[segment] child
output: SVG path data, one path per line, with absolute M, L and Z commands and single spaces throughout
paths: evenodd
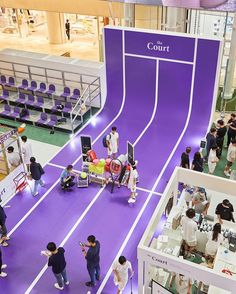
M 138 174 L 136 166 L 137 166 L 138 161 L 136 161 L 131 164 L 131 166 L 130 175 L 128 184 L 128 188 L 129 188 L 131 192 L 130 197 L 128 201 L 128 203 L 135 203 L 137 194 L 136 191 L 136 186 L 138 178 Z
M 208 161 L 209 174 L 213 174 L 215 170 L 216 166 L 216 165 L 219 160 L 217 157 L 216 153 L 217 147 L 215 144 L 211 149 L 209 154 Z

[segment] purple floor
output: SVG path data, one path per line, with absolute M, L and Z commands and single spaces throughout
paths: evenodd
M 155 189 L 162 192 L 165 185 L 174 167 L 178 163 L 180 155 L 187 144 L 196 148 L 207 129 L 210 117 L 212 100 L 213 84 L 210 79 L 215 80 L 215 75 L 210 75 L 214 68 L 204 60 L 196 64 L 196 70 L 197 82 L 195 82 L 193 100 L 191 105 L 191 94 L 193 65 L 189 63 L 173 62 L 161 60 L 157 63 L 155 59 L 140 58 L 135 56 L 125 56 L 123 66 L 122 51 L 122 31 L 109 29 L 105 31 L 106 44 L 107 98 L 104 108 L 97 118 L 96 125 L 89 124 L 58 153 L 45 168 L 46 187 L 41 189 L 39 197 L 33 198 L 28 190 L 18 195 L 9 202 L 10 208 L 6 209 L 8 230 L 12 233 L 9 248 L 3 248 L 3 257 L 8 266 L 8 278 L 0 280 L 0 293 L 9 294 L 23 294 L 28 289 L 45 265 L 45 258 L 39 255 L 49 241 L 58 243 L 65 243 L 68 275 L 71 283 L 62 293 L 70 293 L 85 294 L 87 289 L 84 284 L 88 279 L 85 262 L 79 247 L 79 241 L 84 241 L 89 234 L 94 234 L 101 243 L 101 278 L 107 280 L 104 289 L 100 289 L 100 293 L 106 294 L 115 293 L 112 277 L 105 277 L 108 271 L 122 246 L 124 254 L 132 261 L 136 274 L 134 278 L 134 293 L 137 293 L 137 257 L 136 250 L 140 239 L 158 202 L 159 197 L 147 192 L 139 192 L 137 203 L 131 208 L 127 203 L 129 192 L 126 188 L 116 189 L 112 195 L 109 187 L 103 189 L 96 185 L 92 185 L 87 189 L 75 189 L 71 192 L 66 193 L 61 190 L 58 184 L 58 178 L 61 172 L 61 168 L 49 164 L 65 166 L 74 162 L 76 169 L 81 169 L 79 134 L 87 134 L 92 136 L 93 148 L 101 158 L 106 156 L 106 151 L 102 145 L 102 137 L 109 132 L 112 125 L 117 125 L 120 136 L 120 152 L 125 153 L 127 140 L 135 144 L 135 156 L 139 161 L 140 187 L 149 190 Z M 40 293 L 46 294 L 56 292 L 53 288 L 54 278 L 50 269 L 46 269 L 35 283 L 31 293 Z M 198 54 L 213 55 L 215 51 L 207 52 L 201 43 L 198 48 Z M 207 80 L 201 79 L 201 72 L 204 68 L 209 76 Z M 124 242 L 132 227 L 133 231 L 130 238 Z M 91 292 L 96 293 L 102 281 Z M 202 90 L 207 83 L 208 93 Z M 158 175 L 163 175 L 157 183 Z M 129 293 L 128 285 L 125 293 Z M 133 229 L 134 222 L 138 223 Z

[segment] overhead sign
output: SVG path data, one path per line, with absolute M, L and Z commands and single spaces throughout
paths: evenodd
M 107 0 L 105 1 L 116 2 L 131 3 L 135 4 L 154 5 L 160 5 L 172 7 L 190 8 L 197 9 L 212 9 L 222 11 L 236 11 L 236 0 Z

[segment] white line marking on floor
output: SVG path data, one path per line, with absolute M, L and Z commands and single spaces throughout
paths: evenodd
M 88 206 L 85 211 L 86 211 L 86 213 L 84 212 L 76 223 L 72 228 L 68 234 L 62 242 L 60 246 L 64 246 L 64 245 L 70 237 L 72 234 L 74 232 L 81 221 L 86 215 L 89 211 L 92 206 L 95 202 L 101 193 L 104 189 L 103 187 L 97 194 L 94 199 L 96 200 L 92 203 L 92 205 L 89 205 L 89 209 Z M 157 103 L 158 99 L 157 90 L 157 85 L 158 83 L 156 79 L 156 87 L 155 98 L 155 102 L 153 110 L 152 115 L 148 123 L 145 127 L 144 129 L 136 140 L 134 144 L 135 145 L 136 145 L 145 133 L 151 124 L 154 118 L 155 118 L 155 114 L 157 109 Z M 39 273 L 32 283 L 26 291 L 25 294 L 27 294 L 31 292 L 34 287 L 41 278 L 48 267 L 45 265 L 41 271 Z M 123 76 L 124 75 L 125 75 L 124 67 L 125 59 L 124 61 L 125 57 L 123 53 Z M 124 31 L 123 34 L 123 51 L 124 53 Z M 156 67 L 156 71 L 158 74 L 158 61 Z M 125 80 L 125 77 L 122 78 Z
M 99 190 L 99 191 L 86 208 L 80 217 L 76 222 L 64 239 L 59 246 L 59 247 L 63 247 L 68 240 L 76 229 L 80 223 L 86 215 L 97 200 L 103 191 L 105 187 L 104 187 Z M 42 269 L 35 279 L 31 284 L 30 287 L 26 290 L 25 294 L 27 294 L 31 292 L 34 287 L 43 275 L 47 269 L 48 268 L 47 263 Z
M 194 61 L 192 75 L 191 93 L 188 113 L 185 125 L 183 130 L 180 136 L 167 160 L 158 177 L 155 182 L 149 195 L 144 204 L 130 230 L 118 252 L 109 269 L 99 288 L 97 292 L 97 294 L 101 294 L 112 272 L 112 265 L 119 257 L 122 253 L 126 246 L 135 229 L 145 210 L 152 197 L 152 194 L 155 190 L 158 184 L 168 165 L 180 143 L 188 127 L 191 115 L 192 110 L 193 98 L 194 83 L 195 71 L 196 64 L 197 46 L 197 39 L 195 39 Z

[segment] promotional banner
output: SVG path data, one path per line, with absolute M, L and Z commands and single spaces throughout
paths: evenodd
M 160 5 L 172 7 L 190 8 L 197 9 L 212 9 L 222 11 L 232 11 L 232 12 L 236 11 L 236 0 L 107 0 L 105 1 L 115 2 L 132 3 L 136 4 L 151 5 Z

